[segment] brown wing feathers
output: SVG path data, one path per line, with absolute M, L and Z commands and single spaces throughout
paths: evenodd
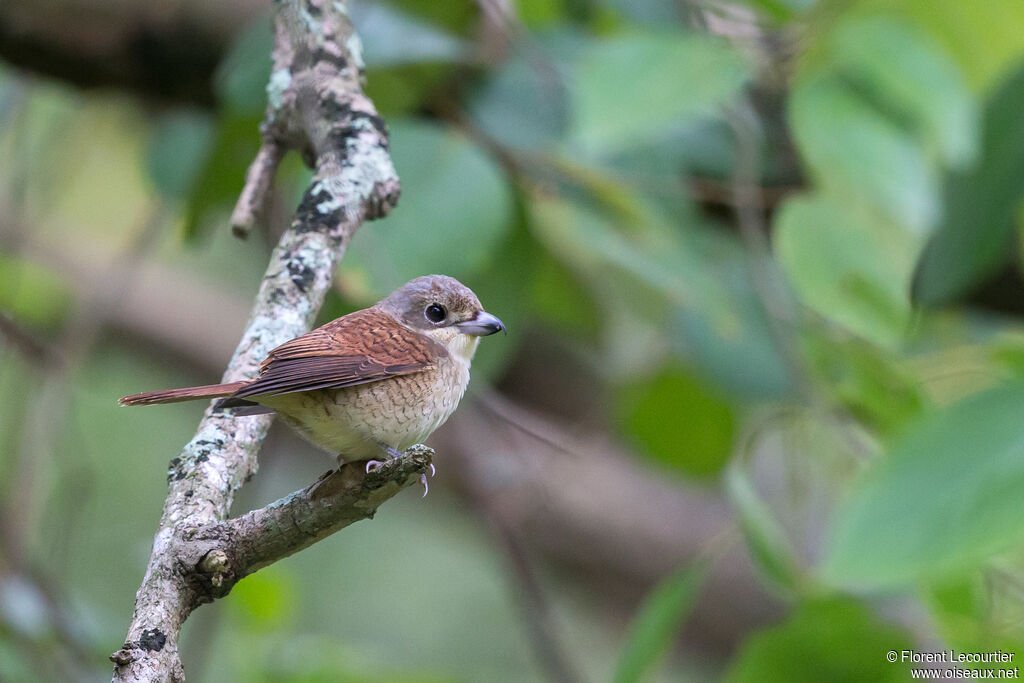
M 120 399 L 121 405 L 146 405 L 204 398 L 231 397 L 219 403 L 220 407 L 251 406 L 248 397 L 352 386 L 381 380 L 389 377 L 417 372 L 430 368 L 437 359 L 448 354 L 443 346 L 399 323 L 375 307 L 344 316 L 274 349 L 262 363 L 259 377 L 253 381 L 143 393 Z
M 444 347 L 427 337 L 407 328 L 374 307 L 347 315 L 286 343 L 270 352 L 267 359 L 262 363 L 260 376 L 233 395 L 224 405 L 228 408 L 234 400 L 268 394 L 276 394 L 352 386 L 381 380 L 389 377 L 416 372 L 432 367 L 437 358 L 448 353 Z

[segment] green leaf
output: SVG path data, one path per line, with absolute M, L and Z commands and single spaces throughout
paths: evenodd
M 1016 654 L 1018 662 L 1024 644 L 1020 627 L 1024 608 L 1019 598 L 1020 577 L 1018 568 L 1009 568 L 1007 572 L 993 571 L 978 573 L 929 587 L 924 597 L 937 628 L 939 637 L 953 649 L 969 652 L 999 650 Z
M 1009 257 L 1009 247 L 1024 189 L 1024 110 L 1024 65 L 1021 65 L 994 95 L 985 107 L 981 157 L 972 169 L 949 174 L 945 183 L 943 220 L 925 249 L 914 278 L 913 293 L 915 300 L 925 304 L 940 304 L 964 294 L 1003 265 Z
M 682 357 L 695 364 L 698 371 L 724 390 L 741 397 L 756 399 L 777 399 L 792 393 L 794 385 L 786 360 L 777 348 L 778 338 L 771 328 L 768 316 L 751 280 L 749 258 L 735 238 L 716 236 L 695 252 L 705 265 L 713 270 L 724 291 L 720 298 L 709 297 L 690 308 L 679 307 L 675 312 L 672 339 L 675 349 Z M 762 263 L 764 267 L 774 272 L 775 263 Z
M 243 186 L 246 170 L 258 150 L 260 139 L 259 128 L 260 118 L 255 116 L 239 116 L 231 114 L 223 114 L 217 126 L 208 155 L 190 194 L 185 214 L 184 235 L 186 239 L 193 240 L 199 237 L 211 213 L 219 210 L 230 211 Z
M 532 30 L 550 27 L 562 21 L 566 12 L 566 0 L 516 0 L 516 13 L 523 25 Z
M 784 589 L 794 591 L 798 589 L 803 580 L 796 554 L 786 533 L 757 493 L 745 469 L 737 463 L 728 468 L 725 482 L 729 500 L 736 509 L 741 529 L 747 544 L 747 550 L 759 569 L 772 581 Z
M 835 516 L 821 573 L 827 581 L 844 586 L 877 588 L 897 586 L 925 579 L 948 576 L 978 565 L 1000 552 L 1019 545 L 1024 537 L 1024 518 L 1021 514 L 1020 493 L 1024 488 L 1024 428 L 1021 421 L 1021 408 L 1024 404 L 1024 382 L 1004 384 L 924 417 L 907 427 L 905 438 L 861 480 Z
M 417 17 L 454 35 L 469 35 L 479 27 L 480 15 L 480 9 L 478 4 L 471 0 L 451 0 L 440 3 L 435 0 L 388 0 L 388 4 L 394 6 L 410 16 Z
M 529 60 L 520 58 L 511 60 L 492 72 L 487 82 L 473 95 L 468 104 L 468 111 L 478 126 L 490 136 L 507 146 L 525 149 L 544 149 L 562 141 L 568 126 L 568 94 L 562 77 L 551 61 L 539 65 L 537 59 Z
M 261 14 L 248 25 L 235 39 L 214 75 L 214 89 L 220 103 L 233 115 L 261 116 L 267 104 L 267 89 L 272 67 L 271 54 L 273 42 L 270 14 Z
M 624 35 L 595 42 L 585 49 L 574 69 L 571 85 L 574 120 L 571 137 L 580 148 L 601 153 L 612 153 L 662 134 L 685 119 L 713 114 L 722 103 L 733 97 L 749 76 L 750 67 L 738 51 L 731 48 L 724 42 L 705 36 L 687 33 L 649 32 Z
M 565 261 L 585 270 L 593 270 L 610 266 L 660 294 L 670 302 L 683 306 L 692 306 L 703 300 L 715 299 L 721 289 L 712 272 L 687 248 L 678 230 L 673 230 L 642 197 L 632 194 L 628 188 L 617 186 L 620 195 L 615 198 L 625 204 L 622 212 L 635 210 L 634 215 L 615 217 L 568 199 L 537 194 L 530 202 L 531 215 L 538 239 Z
M 198 176 L 206 160 L 214 133 L 213 124 L 209 115 L 197 110 L 179 110 L 161 118 L 152 134 L 146 154 L 146 165 L 150 176 L 161 193 L 170 198 L 180 199 L 188 197 L 198 180 Z
M 708 568 L 704 562 L 697 562 L 686 566 L 662 582 L 647 596 L 630 625 L 626 637 L 626 642 L 620 654 L 614 677 L 615 683 L 632 683 L 644 679 L 645 674 L 649 673 L 667 651 L 688 617 L 706 577 Z
M 857 338 L 843 338 L 825 331 L 804 336 L 803 350 L 807 368 L 822 389 L 861 423 L 883 435 L 895 433 L 923 411 L 926 405 L 924 394 L 919 377 L 900 366 L 898 358 L 876 346 Z
M 938 213 L 938 180 L 922 149 L 913 136 L 888 118 L 837 77 L 818 74 L 799 81 L 790 98 L 788 111 L 797 147 L 819 186 L 827 193 L 841 197 L 848 197 L 883 211 L 901 225 L 918 234 L 923 234 L 933 225 Z
M 910 275 L 919 246 L 917 238 L 858 209 L 821 196 L 804 196 L 789 200 L 775 218 L 774 250 L 782 269 L 802 300 L 822 315 L 841 324 L 877 344 L 892 346 L 901 340 L 910 316 L 909 285 Z
M 70 309 L 73 300 L 70 288 L 59 274 L 43 266 L 21 258 L 0 253 L 0 312 L 5 312 L 19 322 L 33 327 L 54 328 L 60 324 Z
M 710 476 L 718 473 L 724 465 L 730 454 L 735 434 L 735 417 L 731 407 L 721 396 L 702 385 L 681 368 L 670 368 L 648 381 L 623 387 L 618 394 L 618 414 L 624 433 L 640 445 L 641 450 L 661 463 L 694 476 Z
M 566 334 L 578 340 L 595 338 L 600 328 L 600 313 L 591 294 L 580 280 L 569 268 L 542 249 L 537 247 L 539 261 L 531 282 L 531 312 L 558 331 Z
M 391 122 L 391 154 L 402 183 L 402 194 L 398 207 L 386 218 L 364 226 L 354 237 L 343 265 L 349 277 L 363 277 L 373 296 L 384 296 L 399 284 L 420 275 L 441 273 L 469 281 L 487 268 L 509 231 L 513 216 L 512 194 L 503 173 L 480 149 L 454 130 L 408 119 Z
M 424 62 L 456 62 L 466 60 L 470 45 L 433 24 L 406 13 L 395 7 L 380 3 L 360 3 L 351 4 L 350 15 L 361 41 L 363 58 L 367 67 L 377 67 Z
M 510 233 L 496 249 L 490 267 L 475 276 L 471 283 L 472 290 L 477 294 L 486 310 L 498 316 L 511 332 L 492 343 L 481 344 L 473 359 L 473 378 L 479 383 L 471 384 L 469 391 L 497 382 L 505 368 L 514 361 L 517 347 L 529 336 L 525 334 L 527 314 L 530 310 L 531 291 L 535 282 L 536 262 L 541 250 L 530 235 L 519 216 Z
M 932 37 L 912 24 L 886 17 L 875 16 L 868 18 L 841 22 L 833 39 L 833 45 L 840 72 L 851 77 L 871 94 L 873 101 L 899 118 L 909 119 L 910 126 L 929 143 L 950 166 L 969 164 L 975 157 L 978 126 L 978 113 L 973 94 L 968 89 L 955 63 L 950 60 Z
M 280 629 L 285 625 L 293 612 L 296 601 L 295 588 L 288 573 L 276 567 L 266 567 L 242 579 L 232 590 L 231 604 L 244 616 L 244 621 L 249 627 L 264 630 Z
M 1024 43 L 1019 39 L 1024 32 L 1024 4 L 1014 0 L 993 0 L 965 3 L 952 0 L 903 0 L 896 4 L 889 0 L 860 0 L 857 4 L 863 9 L 896 14 L 933 35 L 942 45 L 946 53 L 955 59 L 975 92 L 984 92 L 1005 75 L 1007 69 L 1024 54 Z
M 831 600 L 803 603 L 783 623 L 757 631 L 745 641 L 722 680 L 726 683 L 762 683 L 766 681 L 784 681 L 788 683 L 860 683 L 864 681 L 901 683 L 907 680 L 908 673 L 905 665 L 889 663 L 886 659 L 887 652 L 910 648 L 912 641 L 908 634 L 882 622 L 860 605 L 850 600 Z
M 439 63 L 423 62 L 369 70 L 367 77 L 366 94 L 374 103 L 381 115 L 388 121 L 399 116 L 410 116 L 423 109 L 452 76 L 453 66 Z

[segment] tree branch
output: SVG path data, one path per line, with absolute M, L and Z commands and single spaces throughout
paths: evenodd
M 215 102 L 212 81 L 214 72 L 237 33 L 267 9 L 265 0 L 165 0 L 159 3 L 137 3 L 114 0 L 49 0 L 43 3 L 32 0 L 4 0 L 0 5 L 0 58 L 15 66 L 59 78 L 80 87 L 115 87 L 163 100 L 195 103 L 210 107 Z
M 358 36 L 354 33 L 343 2 L 326 0 L 277 0 L 275 7 L 275 42 L 268 108 L 262 128 L 266 150 L 256 157 L 241 199 L 250 207 L 261 207 L 270 184 L 265 162 L 287 148 L 300 149 L 308 160 L 315 159 L 316 170 L 292 223 L 274 250 L 245 331 L 222 379 L 227 382 L 256 376 L 260 361 L 276 346 L 309 330 L 349 239 L 362 222 L 385 214 L 396 204 L 400 186 L 388 153 L 387 132 L 371 101 L 361 92 L 362 62 Z M 169 490 L 124 646 L 113 655 L 115 681 L 180 681 L 185 677 L 177 651 L 181 624 L 198 605 L 225 594 L 238 578 L 314 542 L 353 521 L 370 516 L 381 502 L 412 482 L 429 466 L 429 455 L 421 450 L 370 476 L 349 467 L 309 489 L 240 518 L 227 521 L 234 494 L 257 470 L 256 454 L 271 422 L 269 415 L 234 418 L 213 412 L 210 406 L 195 435 L 169 467 Z

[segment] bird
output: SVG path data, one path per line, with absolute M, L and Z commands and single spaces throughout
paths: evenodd
M 276 413 L 311 444 L 336 455 L 339 463 L 367 461 L 366 470 L 424 440 L 453 414 L 469 383 L 471 362 L 480 337 L 507 331 L 500 319 L 484 310 L 475 292 L 454 278 L 442 274 L 414 278 L 371 307 L 349 313 L 273 349 L 262 362 L 255 379 L 218 384 L 139 393 L 118 399 L 121 406 L 137 406 L 219 398 L 213 409 L 239 416 Z M 428 486 L 423 475 L 424 495 Z

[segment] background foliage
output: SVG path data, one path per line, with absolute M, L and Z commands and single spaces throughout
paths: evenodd
M 752 0 L 731 4 L 661 0 L 518 0 L 503 14 L 498 3 L 395 1 L 353 6 L 368 65 L 368 91 L 388 123 L 403 193 L 398 211 L 356 234 L 323 315 L 325 320 L 373 302 L 407 279 L 429 272 L 446 272 L 469 284 L 512 331 L 506 341 L 482 343 L 473 380 L 535 405 L 566 404 L 564 421 L 611 433 L 648 474 L 728 498 L 736 530 L 693 552 L 638 605 L 610 607 L 563 566 L 541 566 L 564 648 L 585 680 L 905 680 L 906 669 L 883 661 L 888 649 L 1020 650 L 1024 475 L 1024 287 L 1019 236 L 1024 175 L 1024 7 L 1017 2 Z M 103 675 L 105 654 L 118 648 L 164 494 L 162 466 L 190 436 L 199 409 L 185 404 L 125 414 L 113 402 L 131 391 L 209 381 L 224 358 L 190 356 L 172 341 L 201 327 L 205 302 L 249 300 L 274 235 L 310 175 L 296 158 L 286 161 L 268 233 L 240 243 L 227 234 L 227 218 L 257 144 L 269 69 L 270 28 L 265 17 L 241 32 L 217 73 L 215 108 L 146 105 L 117 92 L 83 92 L 4 67 L 0 77 L 0 305 L 7 332 L 0 372 L 0 448 L 3 555 L 0 570 L 0 678 Z M 228 599 L 198 612 L 185 631 L 186 669 L 198 680 L 520 680 L 544 677 L 519 620 L 518 595 L 470 505 L 444 488 L 424 503 L 402 496 L 377 517 L 243 581 Z M 782 606 L 773 622 L 741 628 L 724 651 L 702 651 L 678 636 L 727 545 L 743 545 L 770 600 Z M 320 456 L 289 457 L 283 435 L 265 449 L 264 468 L 238 505 L 263 504 L 313 479 L 327 464 Z M 130 320 L 143 309 L 168 322 L 165 344 L 139 337 Z M 180 303 L 177 318 L 154 299 L 130 306 L 142 279 Z M 522 379 L 534 365 L 555 383 L 540 387 Z M 542 352 L 553 344 L 569 367 Z M 402 584 L 401 594 L 368 588 Z

